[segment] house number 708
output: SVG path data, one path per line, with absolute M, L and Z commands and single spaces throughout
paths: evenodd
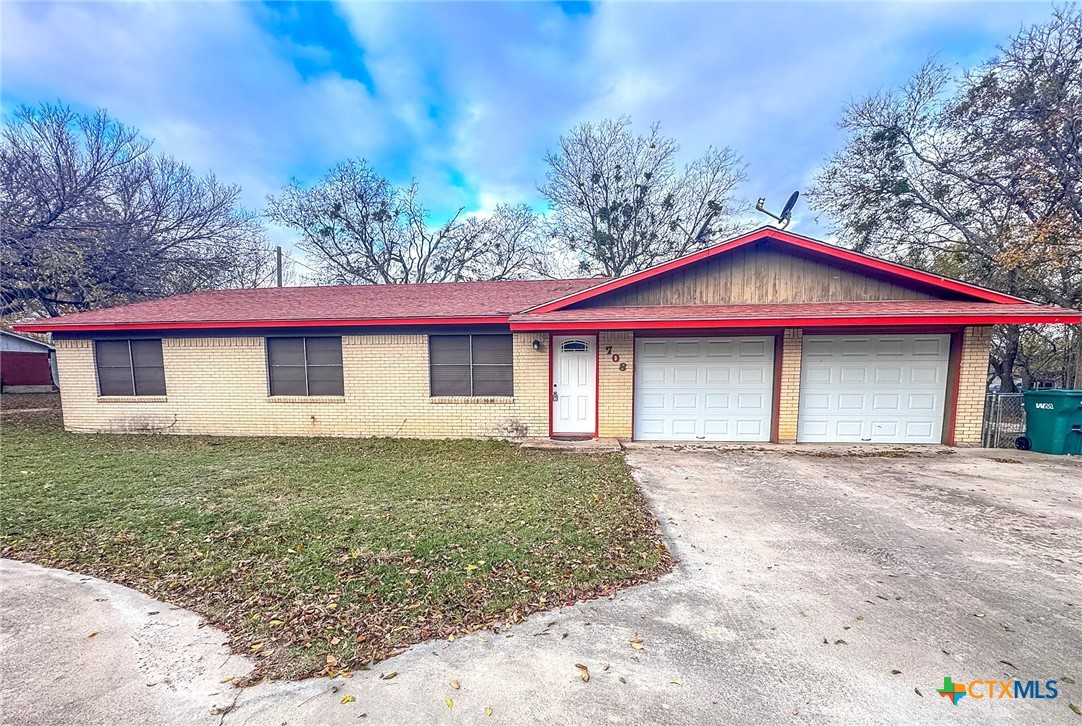
M 611 360 L 615 363 L 619 363 L 619 371 L 627 371 L 627 363 L 620 363 L 620 355 L 612 353 L 612 346 L 606 346 L 606 354 L 611 356 Z

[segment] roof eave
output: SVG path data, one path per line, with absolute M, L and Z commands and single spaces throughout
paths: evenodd
M 61 324 L 44 322 L 14 324 L 13 329 L 19 332 L 86 333 L 154 331 L 278 329 L 365 327 L 446 326 L 508 324 L 510 315 L 495 316 L 446 316 L 346 319 L 253 320 L 235 321 L 178 321 L 111 323 L 77 323 Z
M 511 320 L 510 327 L 513 332 L 621 330 L 672 329 L 676 330 L 695 329 L 786 327 L 803 328 L 832 327 L 959 326 L 1006 324 L 1073 324 L 1082 322 L 1082 314 L 1020 314 L 925 314 L 878 316 L 809 316 L 722 318 L 627 319 L 621 320 L 602 319 L 588 320 Z

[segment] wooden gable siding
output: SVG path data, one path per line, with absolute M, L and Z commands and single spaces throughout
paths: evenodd
M 789 303 L 936 299 L 940 297 L 909 286 L 905 286 L 873 277 L 868 274 L 781 249 L 767 243 L 758 243 L 743 247 L 661 275 L 655 278 L 584 301 L 576 307 L 770 303 Z

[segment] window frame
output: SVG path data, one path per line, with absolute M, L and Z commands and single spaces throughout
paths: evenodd
M 431 398 L 510 398 L 514 396 L 514 339 L 512 333 L 461 333 L 447 334 L 435 333 L 428 336 L 429 394 Z M 466 366 L 469 370 L 469 394 L 448 394 L 435 392 L 433 373 L 435 368 L 441 366 Z M 434 363 L 432 358 L 432 342 L 434 338 L 468 338 L 469 361 L 468 365 L 463 363 Z M 475 363 L 474 338 L 480 337 L 493 338 L 497 337 L 510 339 L 509 359 L 507 363 Z M 476 394 L 475 367 L 508 368 L 510 373 L 509 392 L 492 394 Z
M 267 336 L 264 340 L 265 353 L 267 370 L 267 394 L 269 398 L 282 398 L 295 397 L 318 398 L 324 397 L 335 398 L 343 397 L 345 392 L 344 359 L 338 364 L 310 364 L 308 358 L 308 339 L 315 339 L 325 340 L 336 339 L 339 343 L 339 353 L 342 354 L 343 337 L 330 335 L 324 336 L 316 336 Z M 341 373 L 342 392 L 331 394 L 312 394 L 309 373 L 309 368 L 337 368 Z M 303 368 L 304 374 L 305 392 L 301 394 L 297 393 L 274 393 L 273 368 Z M 271 340 L 302 340 L 303 365 L 272 364 L 271 359 Z
M 168 395 L 168 385 L 165 377 L 164 348 L 162 338 L 121 338 L 117 339 L 103 338 L 95 338 L 93 341 L 95 373 L 99 398 L 160 398 Z M 125 343 L 127 350 L 127 368 L 131 384 L 131 393 L 103 393 L 101 371 L 102 367 L 99 347 L 100 343 Z M 135 357 L 132 346 L 133 342 L 156 342 L 161 363 L 160 367 L 162 383 L 162 392 L 140 393 L 140 384 L 136 372 L 136 368 L 159 368 L 159 366 L 136 366 Z M 123 369 L 123 366 L 103 366 L 112 369 Z

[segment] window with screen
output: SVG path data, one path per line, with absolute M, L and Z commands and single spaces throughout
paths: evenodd
M 430 389 L 431 396 L 513 396 L 512 335 L 433 335 L 429 337 Z
M 342 352 L 342 339 L 338 337 L 284 337 L 266 339 L 267 348 L 270 396 L 344 396 Z
M 94 346 L 100 396 L 166 396 L 166 389 L 161 339 L 125 339 L 121 340 L 95 340 Z

